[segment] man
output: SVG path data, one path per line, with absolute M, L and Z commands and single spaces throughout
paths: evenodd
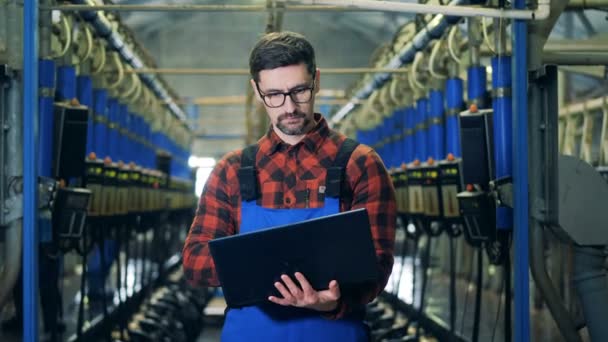
M 208 240 L 360 208 L 367 208 L 377 257 L 379 276 L 374 286 L 343 293 L 335 280 L 330 282 L 327 290 L 315 291 L 301 273 L 283 275 L 274 285 L 282 297 L 269 297 L 268 304 L 228 310 L 222 334 L 222 341 L 364 341 L 369 339 L 363 320 L 365 304 L 374 299 L 385 286 L 392 268 L 396 211 L 394 189 L 383 163 L 371 148 L 361 145 L 330 129 L 325 119 L 319 114 L 314 113 L 314 97 L 319 91 L 320 73 L 315 64 L 314 49 L 304 37 L 295 33 L 269 33 L 257 43 L 250 56 L 251 85 L 259 101 L 263 102 L 271 122 L 270 130 L 255 146 L 227 154 L 215 167 L 204 188 L 195 218 L 184 246 L 183 257 L 185 276 L 191 284 L 198 286 L 220 286 L 208 245 Z M 342 172 L 339 176 L 339 191 L 330 194 L 330 177 L 335 177 L 335 172 L 327 171 L 343 158 Z M 238 172 L 245 165 L 254 166 L 257 172 L 249 180 Z

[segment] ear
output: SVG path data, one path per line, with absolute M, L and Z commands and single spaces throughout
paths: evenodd
M 250 79 L 250 84 L 257 100 L 260 102 L 262 102 L 263 101 L 258 91 L 255 80 L 254 79 Z
M 319 92 L 320 88 L 320 70 L 317 68 L 315 72 L 315 85 L 314 94 L 316 94 Z

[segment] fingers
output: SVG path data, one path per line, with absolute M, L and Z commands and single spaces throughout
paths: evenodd
M 306 296 L 310 296 L 314 295 L 316 291 L 315 291 L 302 273 L 296 271 L 295 276 L 299 283 L 301 288 L 305 295 Z
M 269 301 L 274 302 L 272 303 L 278 304 L 284 306 L 290 306 L 291 304 L 290 302 L 285 299 L 282 299 L 274 296 L 270 296 L 269 298 L 268 296 Z
M 340 288 L 337 281 L 333 280 L 332 280 L 329 285 L 329 287 L 328 291 L 331 297 L 331 299 L 336 300 L 340 298 L 341 297 L 341 293 Z
M 296 285 L 290 277 L 286 275 L 282 275 L 281 278 L 286 286 L 293 297 L 298 298 L 302 298 L 303 294 L 302 290 Z
M 282 296 L 284 301 L 290 304 L 292 304 L 293 303 L 295 299 L 287 288 L 280 282 L 275 282 L 275 287 L 279 292 Z

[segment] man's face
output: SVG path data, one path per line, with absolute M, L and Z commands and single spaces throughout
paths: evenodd
M 314 127 L 314 96 L 318 92 L 319 76 L 318 69 L 316 72 L 316 76 L 310 75 L 307 70 L 306 66 L 303 62 L 302 64 L 286 66 L 273 69 L 260 71 L 259 76 L 259 81 L 256 86 L 255 81 L 251 80 L 255 93 L 260 101 L 264 95 L 264 103 L 271 122 L 275 130 L 289 136 L 300 136 L 305 134 Z M 289 91 L 291 95 L 283 96 L 282 93 L 288 93 Z

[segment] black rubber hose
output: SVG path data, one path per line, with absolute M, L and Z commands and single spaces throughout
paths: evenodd
M 141 287 L 142 291 L 144 291 L 147 284 L 146 283 L 146 259 L 148 250 L 147 241 L 147 236 L 145 235 L 148 235 L 146 231 L 145 230 L 143 234 L 142 232 L 143 237 L 143 241 L 141 243 L 141 253 L 139 254 L 139 258 L 141 262 L 141 272 L 139 275 L 139 282 L 141 283 Z
M 412 250 L 412 307 L 415 307 L 416 301 L 417 276 L 417 271 L 416 260 L 418 252 L 418 245 L 419 241 L 418 237 L 416 237 L 413 242 L 414 242 Z
M 99 244 L 100 256 L 100 260 L 101 268 L 102 272 L 105 271 L 106 260 L 105 251 L 105 240 L 104 242 L 105 236 L 104 231 L 106 227 L 102 226 L 103 227 L 97 227 L 98 233 Z M 102 273 L 102 297 L 103 315 L 103 319 L 105 325 L 108 321 L 108 305 L 106 295 L 105 278 L 105 274 Z M 111 337 L 111 330 L 104 332 L 104 334 L 106 339 L 111 342 L 112 338 Z
M 121 230 L 119 225 L 115 226 L 116 236 L 116 249 L 117 251 L 115 259 L 116 265 L 116 288 L 118 292 L 118 304 L 117 309 L 121 314 L 124 309 L 124 306 L 121 293 L 122 291 L 122 271 L 120 254 L 122 246 L 122 239 Z M 120 335 L 123 340 L 125 339 L 126 324 L 126 320 L 121 315 L 119 318 Z
M 512 330 L 511 326 L 512 322 L 511 303 L 512 299 L 511 282 L 511 266 L 510 253 L 505 257 L 504 272 L 504 282 L 505 304 L 504 312 L 505 316 L 504 319 L 505 323 L 504 327 L 505 331 L 504 332 L 505 342 L 512 342 Z
M 125 301 L 129 298 L 128 293 L 128 280 L 130 252 L 130 227 L 126 226 L 124 226 L 125 228 L 123 233 L 125 238 L 124 240 L 125 246 L 125 257 L 124 278 L 123 276 L 124 281 Z
M 420 297 L 420 304 L 418 312 L 418 323 L 416 327 L 416 340 L 419 340 L 420 337 L 421 319 L 424 315 L 425 299 L 426 292 L 429 279 L 428 274 L 428 270 L 430 266 L 430 261 L 432 240 L 431 236 L 427 234 L 427 245 L 424 251 L 422 262 L 422 285 Z
M 451 237 L 449 239 L 449 255 L 450 259 L 449 261 L 450 265 L 449 284 L 449 309 L 450 335 L 450 340 L 455 340 L 456 324 L 456 259 L 456 255 L 454 242 L 455 238 Z
M 393 294 L 397 297 L 399 297 L 400 284 L 404 271 L 405 260 L 407 252 L 407 244 L 408 240 L 406 235 L 404 235 L 404 238 L 401 247 L 401 251 L 400 258 L 401 256 L 400 265 L 400 269 L 398 277 L 396 281 L 396 284 L 394 289 L 393 290 Z
M 478 342 L 479 340 L 480 323 L 481 303 L 482 296 L 483 278 L 483 248 L 478 248 L 477 268 L 476 291 L 474 321 L 472 340 L 474 342 Z
M 76 331 L 78 340 L 81 338 L 84 321 L 84 302 L 86 286 L 87 264 L 87 255 L 86 251 L 81 255 L 82 259 L 82 268 L 80 288 L 80 294 L 81 294 L 80 298 L 78 314 L 77 323 L 77 327 Z M 87 244 L 87 231 L 88 226 L 85 225 L 83 232 L 83 245 L 86 246 Z

